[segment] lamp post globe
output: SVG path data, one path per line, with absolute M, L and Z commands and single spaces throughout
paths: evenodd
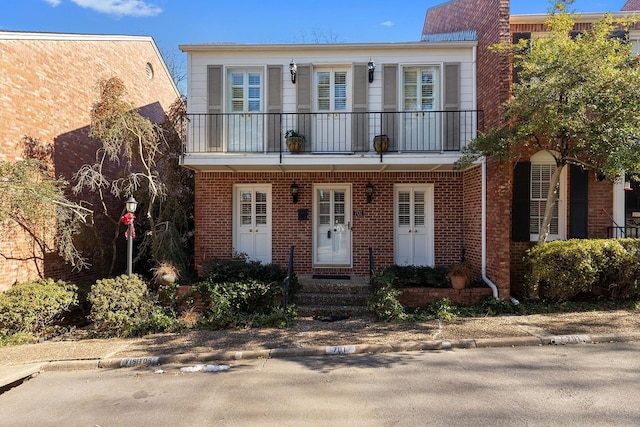
M 125 204 L 125 208 L 128 214 L 127 223 L 127 274 L 130 278 L 132 274 L 133 241 L 134 227 L 133 223 L 135 217 L 133 214 L 137 208 L 137 202 L 133 196 L 130 196 Z
M 133 196 L 130 196 L 128 200 L 125 203 L 126 211 L 130 213 L 134 213 L 136 211 L 137 207 L 137 202 Z

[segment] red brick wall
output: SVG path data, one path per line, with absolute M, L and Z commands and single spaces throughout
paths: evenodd
M 628 0 L 624 5 L 621 10 L 622 11 L 640 11 L 640 0 Z
M 488 47 L 497 43 L 510 40 L 509 23 L 509 0 L 454 0 L 428 10 L 422 34 L 428 34 L 470 30 L 476 30 L 478 37 L 477 60 L 477 107 L 484 112 L 484 124 L 485 130 L 500 124 L 500 106 L 508 99 L 510 91 L 510 64 L 508 56 L 488 51 Z M 486 226 L 487 262 L 487 275 L 498 287 L 500 297 L 508 298 L 510 285 L 510 255 L 509 251 L 511 199 L 510 193 L 512 172 L 508 165 L 489 161 L 487 168 L 487 222 Z M 467 245 L 470 256 L 478 257 L 481 246 L 479 231 Z M 472 172 L 480 183 L 480 170 Z M 481 219 L 481 211 L 476 210 L 475 214 Z M 476 219 L 476 230 L 482 230 Z
M 482 242 L 482 191 L 481 168 L 478 166 L 467 170 L 463 174 L 463 223 L 464 227 L 463 232 L 463 238 L 466 260 L 476 269 L 478 280 L 480 271 L 482 258 L 481 248 Z
M 27 40 L 0 40 L 0 160 L 15 161 L 23 158 L 23 151 L 19 143 L 26 136 L 39 139 L 44 145 L 54 145 L 54 164 L 56 176 L 63 176 L 69 181 L 82 164 L 95 161 L 95 144 L 88 137 L 91 105 L 98 99 L 97 81 L 117 76 L 122 79 L 128 90 L 128 100 L 147 116 L 157 121 L 162 120 L 165 112 L 178 95 L 150 39 L 114 40 L 65 39 L 65 35 L 43 35 L 49 39 Z M 0 289 L 5 289 L 15 282 L 35 277 L 38 271 L 50 277 L 61 277 L 89 280 L 103 273 L 94 271 L 72 274 L 71 267 L 60 262 L 55 254 L 43 254 L 33 248 L 27 237 L 12 234 L 10 239 L 4 227 L 0 241 L 0 254 L 10 254 L 10 259 L 0 258 Z M 101 234 L 108 242 L 114 234 L 114 225 L 98 218 Z M 154 78 L 148 79 L 145 67 L 148 62 L 153 66 Z M 114 208 L 118 217 L 123 203 L 118 202 Z M 37 259 L 21 260 L 24 255 L 35 255 Z
M 439 299 L 448 298 L 452 303 L 466 306 L 477 305 L 484 297 L 492 295 L 492 290 L 488 287 L 482 288 L 467 288 L 460 290 L 449 288 L 405 288 L 401 290 L 401 294 L 399 300 L 404 306 L 413 308 L 424 307 L 428 305 L 434 301 Z
M 322 272 L 351 273 L 358 275 L 368 275 L 368 248 L 373 247 L 376 267 L 393 264 L 394 248 L 393 196 L 394 184 L 423 183 L 434 183 L 435 265 L 447 266 L 460 260 L 465 240 L 473 242 L 479 239 L 478 234 L 464 232 L 476 226 L 467 224 L 465 218 L 472 222 L 477 221 L 478 199 L 477 171 L 465 172 L 410 173 L 406 172 L 376 174 L 360 172 L 344 173 L 233 173 L 203 172 L 196 174 L 195 242 L 196 264 L 211 258 L 229 258 L 232 253 L 232 212 L 233 184 L 268 183 L 272 185 L 272 259 L 275 264 L 287 265 L 290 245 L 295 245 L 295 269 L 298 274 L 312 274 L 312 222 L 313 208 L 312 189 L 314 183 L 352 183 L 352 210 L 363 211 L 364 215 L 352 217 L 353 269 L 322 269 Z M 376 187 L 372 204 L 367 204 L 364 189 L 369 180 Z M 299 185 L 299 200 L 297 204 L 292 203 L 289 191 L 293 180 Z M 478 248 L 467 252 L 479 275 Z M 298 209 L 309 209 L 309 220 L 299 221 L 297 217 Z M 465 187 L 465 181 L 469 182 L 469 187 Z

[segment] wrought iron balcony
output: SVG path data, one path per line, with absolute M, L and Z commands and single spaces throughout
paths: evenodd
M 483 113 L 478 110 L 459 111 L 358 112 L 326 113 L 233 113 L 211 114 L 187 114 L 187 138 L 184 153 L 189 154 L 267 154 L 294 155 L 287 147 L 285 135 L 291 129 L 305 137 L 300 152 L 304 154 L 350 154 L 382 151 L 373 143 L 377 136 L 384 136 L 387 142 L 384 153 L 443 153 L 459 152 L 476 133 L 483 128 Z

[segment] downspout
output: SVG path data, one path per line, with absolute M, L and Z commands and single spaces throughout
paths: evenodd
M 481 240 L 482 244 L 481 253 L 481 272 L 483 281 L 492 289 L 493 297 L 499 299 L 497 286 L 487 277 L 486 273 L 487 261 L 487 257 L 486 253 L 487 249 L 486 238 L 486 186 L 487 172 L 486 161 L 486 157 L 483 157 L 482 162 L 482 177 L 481 182 L 482 190 L 482 200 L 481 207 L 482 211 Z
M 482 229 L 481 234 L 482 248 L 481 272 L 483 281 L 492 289 L 493 296 L 496 300 L 499 298 L 497 286 L 487 277 L 486 272 L 487 263 L 486 222 L 486 214 L 487 210 L 486 205 L 486 186 L 487 174 L 486 157 L 483 157 L 482 162 L 482 177 L 481 181 L 482 189 Z M 515 298 L 511 297 L 510 300 L 514 305 L 518 305 L 519 301 Z

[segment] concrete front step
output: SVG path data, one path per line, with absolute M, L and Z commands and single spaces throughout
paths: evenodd
M 316 306 L 307 305 L 303 306 L 297 306 L 299 317 L 328 317 L 326 318 L 334 317 L 366 317 L 371 314 L 366 307 L 358 306 L 333 306 L 329 305 L 321 306 Z
M 359 293 L 355 294 L 347 293 L 327 293 L 305 292 L 298 292 L 295 297 L 297 305 L 326 306 L 336 306 L 340 305 L 351 306 L 367 306 L 368 293 Z
M 367 300 L 370 294 L 368 279 L 360 277 L 356 277 L 351 280 L 339 279 L 320 279 L 308 277 L 299 277 L 300 291 L 296 294 L 295 301 L 300 316 L 307 317 L 325 317 L 332 318 L 344 316 L 349 317 L 360 317 L 368 315 Z

